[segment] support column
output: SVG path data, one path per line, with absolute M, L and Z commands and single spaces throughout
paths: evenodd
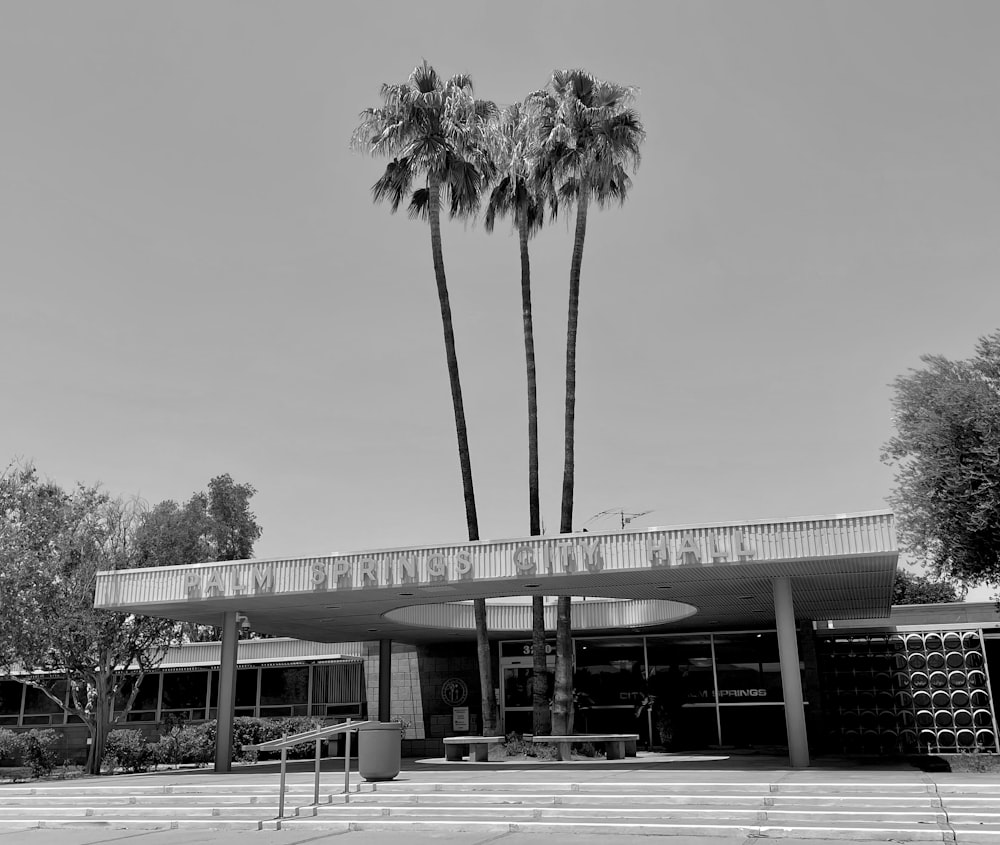
M 391 652 L 392 640 L 382 638 L 379 642 L 379 690 L 378 719 L 382 722 L 388 722 L 391 718 L 392 657 Z
M 786 725 L 791 766 L 804 769 L 810 765 L 797 641 L 797 635 L 791 583 L 790 578 L 780 578 L 772 582 Z
M 229 611 L 224 614 L 220 665 L 215 760 L 214 772 L 219 773 L 229 773 L 232 767 L 233 727 L 235 704 L 238 643 L 237 611 Z

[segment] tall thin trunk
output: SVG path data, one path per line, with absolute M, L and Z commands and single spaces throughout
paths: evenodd
M 530 536 L 538 536 L 541 532 L 541 522 L 539 492 L 538 421 L 536 367 L 534 350 L 528 227 L 526 212 L 523 207 L 517 210 L 517 223 L 520 251 L 522 311 L 527 383 L 529 519 Z M 535 735 L 546 735 L 551 728 L 550 719 L 547 662 L 545 641 L 544 596 L 532 596 L 532 651 L 533 655 L 532 696 L 533 713 L 532 730 Z
M 93 723 L 89 725 L 91 742 L 85 767 L 88 774 L 99 775 L 101 771 L 101 766 L 108 734 L 110 729 L 110 713 L 111 703 L 106 678 L 99 674 L 94 678 L 95 690 L 95 705 L 92 713 Z
M 432 175 L 429 179 L 428 213 L 431 235 L 432 256 L 441 314 L 457 436 L 469 539 L 476 542 L 479 538 L 479 532 L 471 466 L 471 460 L 448 291 L 443 258 L 440 223 L 440 180 Z M 482 705 L 482 726 L 484 735 L 492 735 L 496 729 L 496 704 L 493 688 L 491 656 L 487 632 L 485 599 L 475 599 L 474 609 Z
M 479 533 L 466 422 L 451 311 L 443 258 L 440 223 L 440 181 L 432 176 L 429 181 L 429 192 L 428 209 L 434 270 L 439 300 L 456 428 L 469 540 L 479 540 Z
M 570 278 L 567 337 L 564 448 L 564 467 L 560 527 L 560 534 L 572 533 L 575 473 L 575 428 L 576 354 L 581 270 L 589 200 L 589 184 L 583 179 L 579 193 Z M 559 596 L 557 604 L 557 645 L 555 691 L 553 711 L 553 733 L 571 731 L 573 700 L 573 664 L 570 596 Z
M 532 650 L 533 656 L 532 695 L 533 712 L 532 727 L 534 735 L 545 735 L 551 732 L 551 713 L 549 699 L 544 603 L 544 596 L 532 596 Z
M 567 735 L 571 730 L 572 692 L 572 637 L 570 616 L 571 610 L 571 598 L 559 596 L 557 604 L 556 648 L 557 657 L 556 666 L 555 687 L 552 710 L 552 735 Z
M 538 536 L 541 532 L 539 489 L 538 420 L 536 369 L 533 334 L 530 265 L 528 242 L 528 226 L 526 216 L 526 212 L 523 208 L 518 211 L 518 229 L 520 252 L 522 313 L 526 368 L 528 421 L 528 462 L 529 514 L 530 536 Z
M 564 444 L 564 467 L 560 527 L 560 533 L 572 533 L 575 474 L 575 410 L 576 388 L 576 358 L 581 270 L 589 200 L 589 187 L 584 179 L 578 200 L 570 278 L 567 333 Z

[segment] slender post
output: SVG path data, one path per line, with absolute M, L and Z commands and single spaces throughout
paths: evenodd
M 279 799 L 279 808 L 278 817 L 283 819 L 284 813 L 286 781 L 287 746 L 281 747 L 280 770 Z
M 228 773 L 232 771 L 233 726 L 235 707 L 237 658 L 238 650 L 237 613 L 235 610 L 224 613 L 220 667 L 215 759 L 214 772 L 219 773 Z
M 345 803 L 349 803 L 350 787 L 350 770 L 351 748 L 351 732 L 350 728 L 351 720 L 348 716 L 345 724 L 349 727 L 345 731 L 345 741 L 344 745 L 345 751 L 345 778 L 344 785 Z
M 391 683 L 392 679 L 391 650 L 392 640 L 382 638 L 379 642 L 379 691 L 378 718 L 380 722 L 388 722 L 391 718 Z
M 653 751 L 653 722 L 652 711 L 653 707 L 651 689 L 649 682 L 650 674 L 648 655 L 647 638 L 643 636 L 644 677 L 646 682 L 646 696 L 649 703 L 646 708 L 647 723 L 648 729 L 648 751 Z
M 791 765 L 796 768 L 807 768 L 810 764 L 801 679 L 791 581 L 788 577 L 773 580 L 773 592 L 786 725 Z
M 717 730 L 717 742 L 720 748 L 723 744 L 721 721 L 721 712 L 719 692 L 717 665 L 715 647 L 714 634 L 710 634 L 710 646 L 712 666 L 713 687 L 715 702 L 715 711 Z
M 321 760 L 321 739 L 317 738 L 315 742 L 315 767 L 314 790 L 314 804 L 319 805 L 320 780 Z

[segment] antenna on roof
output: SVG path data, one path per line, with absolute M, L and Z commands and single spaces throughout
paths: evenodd
M 594 515 L 587 520 L 584 525 L 588 525 L 598 520 L 613 515 L 617 515 L 620 520 L 620 526 L 622 530 L 635 519 L 653 512 L 653 510 L 648 510 L 640 512 L 628 512 L 620 507 L 605 510 Z

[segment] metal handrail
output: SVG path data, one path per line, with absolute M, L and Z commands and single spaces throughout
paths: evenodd
M 314 739 L 323 739 L 330 736 L 356 729 L 361 726 L 373 723 L 371 719 L 358 722 L 351 722 L 349 718 L 346 722 L 317 728 L 291 735 L 284 735 L 281 739 L 273 740 L 257 744 L 249 744 L 242 746 L 244 749 L 264 751 L 277 750 L 290 747 Z
M 351 746 L 351 731 L 375 723 L 371 720 L 352 722 L 349 717 L 346 722 L 314 729 L 296 734 L 284 736 L 280 739 L 257 744 L 248 744 L 241 747 L 247 750 L 281 750 L 278 819 L 283 819 L 286 787 L 287 755 L 288 748 L 311 740 L 315 740 L 314 795 L 313 805 L 319 805 L 321 746 L 322 739 L 342 733 L 345 735 L 345 775 L 344 788 L 345 802 L 349 802 Z

